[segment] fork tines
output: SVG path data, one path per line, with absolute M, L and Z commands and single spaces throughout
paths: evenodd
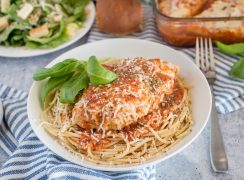
M 215 71 L 215 64 L 212 42 L 211 38 L 207 38 L 197 37 L 196 42 L 196 64 L 202 71 L 206 73 L 208 71 Z

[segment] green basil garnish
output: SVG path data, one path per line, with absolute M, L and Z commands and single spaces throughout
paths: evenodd
M 72 104 L 76 102 L 76 98 L 80 91 L 86 88 L 90 83 L 95 86 L 102 85 L 110 83 L 116 79 L 117 75 L 113 72 L 109 70 L 102 66 L 95 56 L 91 56 L 88 61 L 84 61 L 82 62 L 78 60 L 74 59 L 67 59 L 62 62 L 56 64 L 50 68 L 39 68 L 33 76 L 33 80 L 39 81 L 44 79 L 49 78 L 44 86 L 41 91 L 41 100 L 44 105 L 45 100 L 49 93 L 55 90 L 60 89 L 60 103 L 68 103 Z
M 232 77 L 237 78 L 244 79 L 244 58 L 242 58 L 234 64 L 231 69 L 229 73 Z
M 33 74 L 33 79 L 37 81 L 42 80 L 48 77 L 59 77 L 63 76 L 72 72 L 76 69 L 76 67 L 80 65 L 80 62 L 78 60 L 72 59 L 68 59 L 62 62 L 58 63 L 52 67 L 50 68 L 42 68 L 38 69 L 34 75 Z
M 218 41 L 215 41 L 215 43 L 219 50 L 224 53 L 230 55 L 237 55 L 244 54 L 244 43 L 239 43 L 228 45 L 225 44 Z
M 222 43 L 218 41 L 215 41 L 215 43 L 219 50 L 224 53 L 230 55 L 244 55 L 244 43 L 239 43 L 228 45 Z M 234 64 L 231 68 L 229 72 L 229 75 L 235 78 L 244 79 L 244 58 L 242 58 Z
M 43 106 L 45 101 L 45 100 L 48 94 L 57 88 L 62 84 L 68 80 L 71 76 L 73 74 L 71 74 L 64 76 L 55 78 L 51 78 L 46 82 L 44 86 L 41 90 L 41 100 Z
M 72 77 L 68 81 L 64 83 L 60 89 L 60 102 L 63 103 L 74 103 L 77 95 L 80 91 L 87 87 L 89 83 L 89 79 L 85 70 L 84 71 L 80 73 L 80 75 Z
M 95 86 L 106 84 L 110 83 L 111 82 L 117 78 L 117 76 L 114 72 L 110 71 L 101 65 L 95 56 L 91 56 L 88 61 L 87 66 L 87 72 L 91 83 Z

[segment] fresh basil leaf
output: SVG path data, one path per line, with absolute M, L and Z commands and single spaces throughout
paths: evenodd
M 77 96 L 80 91 L 87 87 L 89 83 L 89 79 L 85 70 L 83 70 L 78 76 L 74 76 L 71 78 L 65 83 L 64 83 L 60 89 L 60 102 L 65 104 L 66 103 L 71 103 L 71 104 L 75 103 L 76 96 Z
M 76 98 L 80 91 L 87 87 L 90 81 L 94 86 L 110 83 L 117 78 L 117 75 L 113 72 L 107 69 L 101 65 L 95 56 L 89 58 L 88 62 L 86 61 L 81 62 L 75 59 L 68 59 L 64 61 L 57 64 L 50 68 L 41 68 L 34 74 L 33 78 L 36 80 L 41 80 L 46 78 L 51 77 L 43 89 L 41 95 L 42 102 L 44 103 L 46 97 L 49 93 L 51 91 L 55 88 L 60 90 L 60 103 L 75 103 Z M 71 78 L 70 74 L 74 74 Z
M 75 71 L 80 72 L 86 71 L 86 69 L 87 61 L 84 61 L 80 62 L 80 64 L 76 67 Z
M 117 78 L 117 75 L 113 72 L 107 69 L 101 65 L 95 56 L 91 56 L 88 61 L 86 70 L 87 72 L 91 83 L 95 86 L 111 83 L 113 81 Z
M 224 53 L 230 55 L 235 55 L 244 54 L 244 43 L 239 43 L 228 45 L 225 44 L 218 41 L 215 41 L 215 43 L 219 50 Z
M 38 69 L 34 75 L 33 74 L 33 79 L 37 81 L 43 80 L 44 79 L 48 77 L 60 77 L 75 71 L 76 69 L 80 64 L 80 62 L 78 60 L 74 59 L 66 59 L 66 60 L 56 64 L 52 67 L 50 68 L 42 68 Z
M 48 94 L 55 89 L 57 89 L 59 86 L 70 78 L 72 74 L 68 74 L 68 75 L 60 77 L 55 78 L 51 78 L 46 82 L 44 86 L 41 90 L 41 100 L 43 106 L 45 101 L 45 100 Z
M 229 73 L 232 77 L 237 78 L 244 79 L 244 58 L 242 58 L 234 64 L 231 69 Z

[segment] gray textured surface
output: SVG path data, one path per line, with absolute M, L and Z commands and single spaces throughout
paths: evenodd
M 157 179 L 222 179 L 244 179 L 244 109 L 225 115 L 219 115 L 220 122 L 229 160 L 229 172 L 225 174 L 217 174 L 212 171 L 209 156 L 209 138 L 210 128 L 208 124 L 201 135 L 187 148 L 182 152 L 175 156 L 157 165 Z M 64 52 L 68 49 L 76 46 L 84 42 L 84 39 L 73 46 L 61 51 L 47 55 L 38 57 L 19 59 L 4 58 L 0 56 L 0 81 L 10 86 L 27 91 L 28 91 L 32 83 L 32 73 L 39 67 L 44 66 L 60 54 Z M 4 160 L 0 158 L 0 164 Z

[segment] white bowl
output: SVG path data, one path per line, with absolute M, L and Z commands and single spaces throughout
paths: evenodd
M 206 79 L 201 72 L 188 56 L 186 56 L 179 52 L 163 45 L 143 40 L 129 39 L 110 39 L 82 45 L 63 54 L 51 62 L 48 66 L 50 66 L 67 58 L 88 59 L 90 56 L 95 55 L 99 58 L 106 58 L 110 57 L 121 58 L 132 58 L 136 57 L 153 58 L 158 58 L 180 65 L 180 76 L 183 77 L 184 81 L 190 88 L 192 99 L 192 114 L 194 122 L 193 128 L 191 133 L 181 141 L 170 149 L 167 153 L 162 153 L 162 155 L 154 159 L 145 162 L 145 163 L 137 165 L 131 165 L 129 164 L 117 166 L 99 165 L 80 159 L 65 149 L 50 136 L 40 125 L 39 119 L 41 111 L 42 111 L 39 98 L 40 93 L 40 89 L 44 83 L 38 82 L 34 82 L 30 90 L 28 99 L 27 108 L 29 120 L 32 127 L 35 133 L 44 144 L 55 153 L 65 159 L 79 165 L 99 170 L 112 171 L 123 171 L 146 167 L 146 166 L 161 162 L 175 155 L 181 151 L 194 141 L 202 131 L 206 124 L 209 117 L 212 102 L 210 89 Z

